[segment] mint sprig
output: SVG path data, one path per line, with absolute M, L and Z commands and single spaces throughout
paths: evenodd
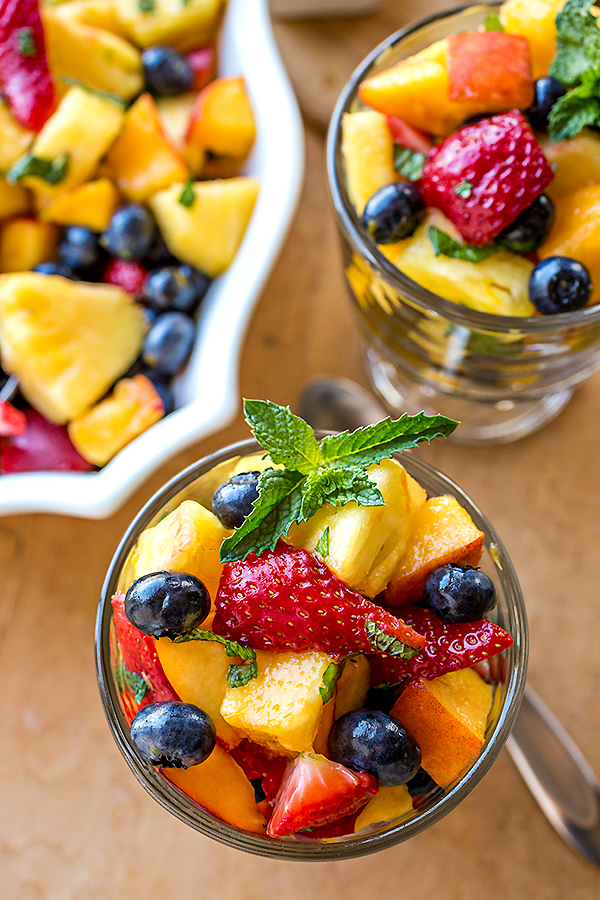
M 550 137 L 553 143 L 573 138 L 586 126 L 600 125 L 600 64 L 581 74 L 581 83 L 560 98 L 553 106 L 548 117 Z
M 69 157 L 68 153 L 62 153 L 53 160 L 49 160 L 38 157 L 30 153 L 26 153 L 16 161 L 7 173 L 7 180 L 11 183 L 16 183 L 26 177 L 39 177 L 51 185 L 59 184 L 66 178 L 69 168 Z
M 448 257 L 476 263 L 486 259 L 498 251 L 499 248 L 493 244 L 486 244 L 482 246 L 476 246 L 459 242 L 443 231 L 434 226 L 430 226 L 428 233 L 431 242 L 436 256 L 443 255 Z
M 247 685 L 252 679 L 257 677 L 257 664 L 255 652 L 252 648 L 227 639 L 206 629 L 196 628 L 173 639 L 173 643 L 181 643 L 191 641 L 214 641 L 222 644 L 228 657 L 238 657 L 243 660 L 242 664 L 230 664 L 227 677 L 228 684 L 233 688 Z
M 325 503 L 338 507 L 353 501 L 364 507 L 385 505 L 381 493 L 365 471 L 369 466 L 404 450 L 412 448 L 424 441 L 430 442 L 436 437 L 449 435 L 459 423 L 443 416 L 405 415 L 396 420 L 389 418 L 373 425 L 324 437 L 319 443 L 310 425 L 286 408 L 268 401 L 246 400 L 244 404 L 245 415 L 254 435 L 274 463 L 285 468 L 267 468 L 261 473 L 258 483 L 258 495 L 251 512 L 240 526 L 221 545 L 220 558 L 223 563 L 244 559 L 252 552 L 259 554 L 268 549 L 274 549 L 279 538 L 286 534 L 292 525 L 308 519 Z

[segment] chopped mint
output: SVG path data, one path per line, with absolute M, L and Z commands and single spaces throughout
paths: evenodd
M 454 189 L 453 193 L 467 200 L 470 197 L 473 190 L 473 184 L 466 180 L 457 185 Z
M 476 263 L 484 260 L 498 251 L 498 248 L 492 244 L 488 244 L 478 247 L 456 241 L 451 236 L 434 226 L 430 226 L 428 233 L 436 256 L 442 255 L 457 259 Z
M 459 423 L 443 416 L 405 415 L 396 420 L 388 419 L 353 431 L 327 436 L 319 443 L 312 429 L 304 420 L 291 413 L 290 409 L 263 400 L 246 400 L 244 406 L 246 418 L 257 440 L 274 463 L 286 468 L 267 468 L 261 473 L 258 483 L 259 496 L 246 520 L 222 543 L 220 557 L 223 563 L 247 558 L 248 553 L 273 549 L 280 537 L 286 534 L 292 524 L 307 520 L 325 503 L 340 507 L 353 501 L 363 506 L 379 506 L 384 504 L 380 491 L 366 473 L 367 467 L 424 441 L 431 442 L 436 436 L 448 436 Z
M 494 10 L 490 10 L 487 14 L 485 22 L 485 31 L 504 31 L 504 28 L 500 19 L 498 11 Z
M 37 57 L 37 48 L 33 28 L 29 26 L 18 28 L 15 34 L 18 46 L 18 51 L 21 56 L 30 57 Z
M 69 166 L 69 157 L 67 153 L 61 154 L 53 160 L 48 160 L 26 153 L 13 164 L 6 177 L 9 182 L 15 183 L 24 178 L 30 176 L 38 177 L 44 180 L 49 184 L 55 185 L 63 181 L 67 174 Z
M 192 206 L 196 198 L 193 186 L 193 180 L 190 176 L 186 182 L 182 191 L 178 199 L 179 203 L 187 208 Z
M 380 627 L 370 619 L 367 618 L 365 628 L 367 638 L 375 650 L 380 653 L 385 653 L 400 659 L 409 660 L 421 651 L 420 650 L 409 646 L 399 639 L 382 631 Z
M 243 664 L 230 664 L 227 676 L 228 684 L 232 687 L 242 687 L 258 676 L 255 650 L 250 647 L 229 640 L 208 630 L 197 628 L 185 634 L 174 638 L 174 643 L 181 643 L 194 640 L 201 641 L 212 641 L 220 643 L 224 646 L 226 655 L 230 657 L 238 656 L 243 660 Z
M 600 64 L 600 31 L 597 18 L 590 12 L 593 5 L 592 0 L 568 0 L 556 17 L 557 38 L 555 55 L 548 74 L 559 79 L 567 88 L 580 83 L 584 74 Z
M 122 672 L 124 683 L 133 690 L 135 703 L 141 703 L 145 696 L 148 690 L 148 685 L 144 678 L 138 674 L 131 671 L 123 664 L 122 668 Z
M 79 88 L 87 93 L 115 103 L 124 108 L 128 107 L 128 102 L 118 95 L 92 87 L 84 82 L 70 76 L 62 75 L 58 77 L 60 81 L 69 86 Z
M 315 548 L 315 552 L 323 559 L 326 559 L 329 554 L 329 526 L 327 526 L 324 531 L 319 540 Z
M 411 181 L 418 181 L 421 177 L 426 159 L 426 155 L 401 145 L 395 145 L 394 150 L 394 167 L 398 173 Z
M 138 0 L 138 8 L 141 12 L 150 13 L 155 12 L 155 4 L 154 0 Z
M 326 669 L 323 675 L 322 683 L 319 687 L 319 691 L 324 705 L 329 701 L 334 694 L 336 685 L 344 666 L 331 662 Z

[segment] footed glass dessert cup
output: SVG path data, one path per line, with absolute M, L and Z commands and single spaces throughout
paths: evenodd
M 455 33 L 481 28 L 494 5 L 476 5 L 451 10 L 420 20 L 392 35 L 372 51 L 356 69 L 341 94 L 331 120 L 328 139 L 327 160 L 329 184 L 341 240 L 345 276 L 361 337 L 366 369 L 373 386 L 392 413 L 439 412 L 462 422 L 450 440 L 467 444 L 503 443 L 513 441 L 541 428 L 565 407 L 575 388 L 600 367 L 600 305 L 554 315 L 518 317 L 476 311 L 432 293 L 399 270 L 382 253 L 362 225 L 348 194 L 342 146 L 342 121 L 345 114 L 367 108 L 358 97 L 359 85 L 367 78 Z
M 160 770 L 142 760 L 131 739 L 119 668 L 119 648 L 113 621 L 111 599 L 116 591 L 125 591 L 132 581 L 132 560 L 138 538 L 145 529 L 158 523 L 185 500 L 195 500 L 210 510 L 213 492 L 234 470 L 240 471 L 240 459 L 262 450 L 253 439 L 227 447 L 195 463 L 166 484 L 142 509 L 125 532 L 111 563 L 103 586 L 96 624 L 96 660 L 98 683 L 107 720 L 115 741 L 137 779 L 155 800 L 182 821 L 203 834 L 232 847 L 266 857 L 293 860 L 339 860 L 364 855 L 392 846 L 426 830 L 453 809 L 477 784 L 490 768 L 508 738 L 520 705 L 525 685 L 528 641 L 527 623 L 522 594 L 511 562 L 493 527 L 459 487 L 429 465 L 409 455 L 402 455 L 402 464 L 430 496 L 452 495 L 471 517 L 476 527 L 485 533 L 481 569 L 492 578 L 496 586 L 497 604 L 488 617 L 512 635 L 514 644 L 492 659 L 487 676 L 493 696 L 481 751 L 472 765 L 444 789 L 436 786 L 421 795 L 418 806 L 398 818 L 343 836 L 317 839 L 302 835 L 280 838 L 245 831 L 219 818 L 192 800 L 163 776 Z

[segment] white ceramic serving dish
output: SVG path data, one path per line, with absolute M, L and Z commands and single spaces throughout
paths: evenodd
M 259 178 L 261 187 L 253 215 L 233 264 L 211 287 L 202 307 L 193 357 L 175 387 L 178 409 L 134 440 L 100 471 L 88 473 L 39 472 L 0 476 L 0 515 L 45 512 L 101 519 L 113 513 L 147 477 L 171 456 L 228 424 L 238 410 L 238 368 L 241 345 L 253 306 L 282 244 L 297 202 L 303 174 L 304 138 L 300 114 L 272 34 L 267 0 L 229 0 L 220 40 L 220 74 L 243 74 L 257 120 L 257 140 L 245 171 Z

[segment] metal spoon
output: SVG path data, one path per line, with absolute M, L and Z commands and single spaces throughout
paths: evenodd
M 527 686 L 507 747 L 512 758 L 529 789 L 552 825 L 565 842 L 594 865 L 600 868 L 600 789 L 594 773 L 578 748 L 558 721 L 531 687 Z M 373 395 L 352 381 L 331 377 L 322 377 L 308 384 L 303 391 L 298 404 L 298 413 L 314 427 L 326 430 L 349 430 L 384 419 L 387 413 Z

